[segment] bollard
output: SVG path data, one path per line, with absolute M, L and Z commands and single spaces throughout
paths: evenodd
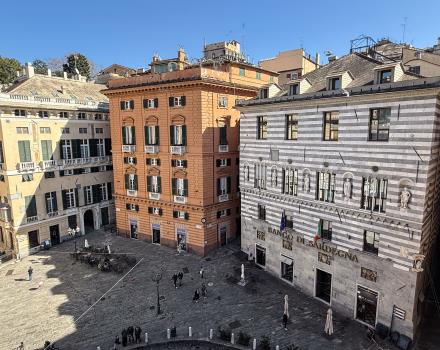
M 280 350 L 280 349 L 279 345 L 276 345 L 276 350 Z
M 234 333 L 231 333 L 231 344 L 234 344 L 235 339 L 234 338 Z
M 171 332 L 169 328 L 167 330 L 167 339 L 170 339 L 171 335 Z
M 210 329 L 209 332 L 209 339 L 212 340 L 213 338 L 213 329 Z
M 145 343 L 148 343 L 148 334 L 149 333 L 145 332 Z
M 256 350 L 256 346 L 257 342 L 255 338 L 254 337 L 253 344 L 253 348 L 252 346 L 253 350 Z
M 191 337 L 192 337 L 192 327 L 189 327 L 188 330 L 188 336 Z
M 97 346 L 97 350 L 100 350 L 100 346 Z

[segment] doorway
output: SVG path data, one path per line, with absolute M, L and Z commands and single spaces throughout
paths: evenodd
M 285 256 L 281 255 L 281 278 L 288 282 L 293 283 L 293 261 L 292 259 Z
M 34 230 L 29 232 L 28 233 L 28 238 L 29 246 L 30 250 L 32 248 L 38 247 L 40 243 L 39 242 L 39 237 L 38 230 Z
M 241 237 L 241 218 L 239 217 L 237 218 L 236 219 L 236 238 Z
M 186 250 L 186 230 L 182 229 L 177 229 L 177 243 L 178 247 L 180 244 L 180 249 L 182 250 Z
M 133 239 L 137 239 L 138 237 L 138 224 L 136 220 L 130 220 L 130 237 Z
M 94 220 L 93 211 L 90 209 L 84 213 L 84 223 L 85 233 L 88 233 L 93 231 L 94 229 Z
M 330 303 L 331 297 L 332 274 L 326 272 L 319 269 L 316 269 L 316 297 L 328 303 Z
M 376 326 L 377 305 L 378 297 L 378 293 L 372 290 L 365 288 L 359 285 L 357 289 L 356 310 L 356 319 L 366 323 L 374 327 Z
M 156 224 L 153 224 L 152 227 L 152 243 L 159 244 L 160 244 L 160 225 Z
M 101 208 L 101 220 L 102 226 L 105 226 L 109 224 L 109 214 L 108 207 L 103 207 L 105 208 Z
M 227 239 L 227 227 L 225 226 L 221 226 L 219 229 L 219 238 L 220 246 L 222 246 L 226 245 Z
M 59 225 L 54 225 L 49 227 L 51 244 L 52 246 L 57 245 L 60 243 L 60 234 Z
M 266 248 L 262 247 L 263 246 L 256 245 L 256 264 L 261 266 L 264 267 L 265 267 L 266 259 Z

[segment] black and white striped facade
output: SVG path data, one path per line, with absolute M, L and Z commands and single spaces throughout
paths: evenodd
M 293 280 L 290 284 L 315 297 L 317 269 L 332 274 L 330 306 L 356 319 L 357 295 L 359 288 L 366 288 L 378 294 L 376 322 L 390 327 L 394 307 L 405 312 L 404 319 L 394 317 L 392 329 L 413 338 L 420 320 L 426 282 L 426 271 L 415 272 L 415 260 L 426 258 L 422 266 L 427 263 L 437 232 L 439 173 L 438 165 L 439 145 L 440 79 L 428 86 L 419 79 L 412 82 L 413 88 L 403 88 L 398 84 L 386 91 L 370 89 L 366 94 L 358 90 L 347 96 L 324 96 L 316 93 L 301 97 L 243 101 L 238 107 L 241 111 L 240 128 L 240 178 L 242 225 L 242 250 L 255 258 L 257 246 L 265 248 L 265 270 L 281 277 L 282 261 L 293 264 Z M 370 179 L 387 180 L 388 188 L 383 213 L 361 208 L 363 178 Z M 391 112 L 388 141 L 368 141 L 370 112 L 374 108 L 391 108 Z M 316 194 L 317 172 L 336 174 L 334 203 L 317 200 Z M 338 141 L 323 141 L 323 122 L 324 112 L 339 111 Z M 283 194 L 283 171 L 287 169 L 296 169 L 298 176 L 297 195 Z M 364 230 L 376 232 L 380 235 L 378 255 L 364 251 Z M 298 140 L 285 140 L 287 114 L 298 115 Z M 315 238 L 320 219 L 332 221 L 332 241 Z M 267 118 L 267 139 L 257 139 L 257 119 L 260 115 Z M 288 228 L 284 234 L 279 232 L 282 212 L 292 218 L 293 229 Z M 411 195 L 406 209 L 402 208 L 400 196 L 405 187 Z M 343 184 L 348 178 L 352 185 L 350 196 L 344 196 Z M 265 206 L 266 220 L 258 220 L 258 204 Z M 258 177 L 266 182 L 255 182 L 255 171 L 259 171 Z M 364 271 L 372 273 L 376 278 L 366 278 Z M 310 180 L 309 186 L 305 181 L 307 173 Z

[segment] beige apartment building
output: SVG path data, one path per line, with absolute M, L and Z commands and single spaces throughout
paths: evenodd
M 45 75 L 35 74 L 32 66 L 28 64 L 15 83 L 0 94 L 0 252 L 4 256 L 25 256 L 38 251 L 43 243 L 55 245 L 70 237 L 68 228 L 75 229 L 80 235 L 114 221 L 114 207 L 112 197 L 112 166 L 110 133 L 108 115 L 108 99 L 99 92 L 106 86 L 86 82 L 80 75 L 70 79 L 51 76 L 50 71 Z

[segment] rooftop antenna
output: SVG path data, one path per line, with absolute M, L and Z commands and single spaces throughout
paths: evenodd
M 401 24 L 402 28 L 402 43 L 405 43 L 405 36 L 406 32 L 407 20 L 409 18 L 405 17 L 404 18 L 404 23 Z

